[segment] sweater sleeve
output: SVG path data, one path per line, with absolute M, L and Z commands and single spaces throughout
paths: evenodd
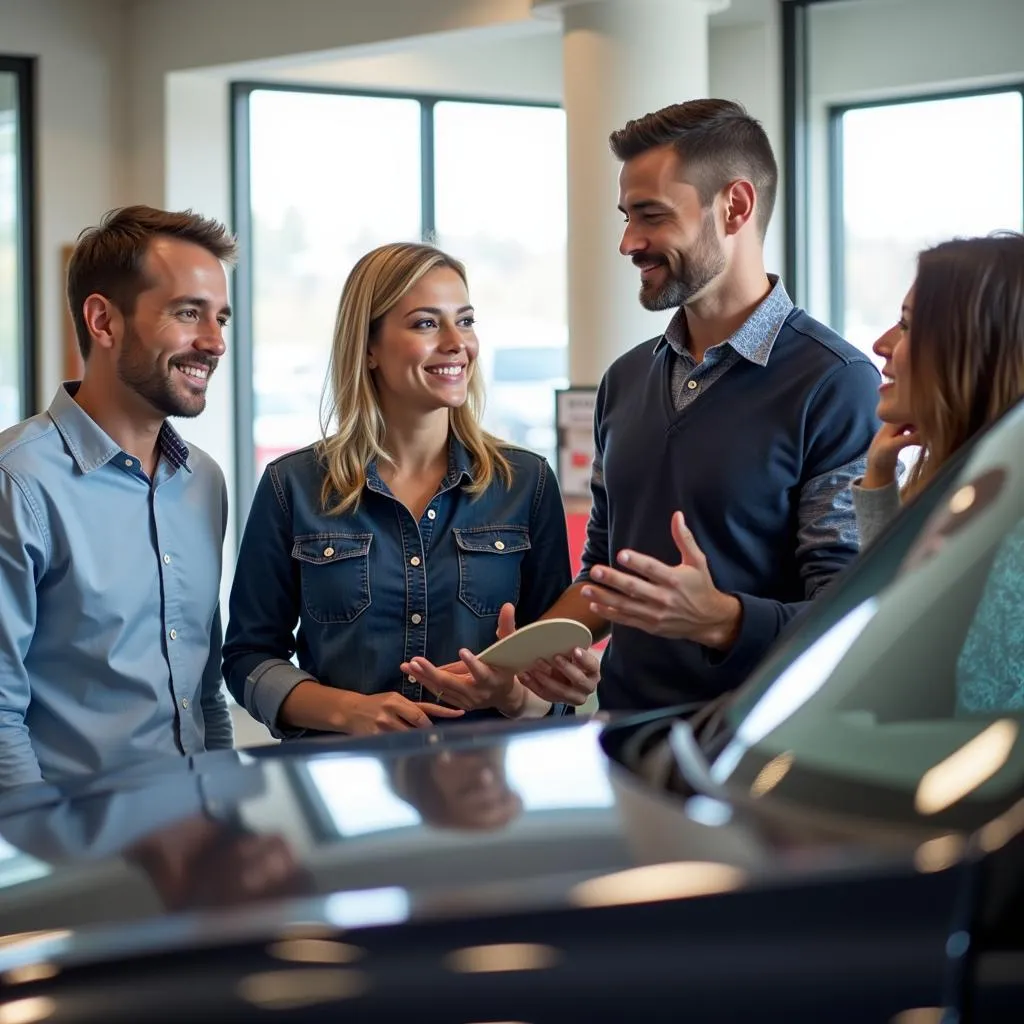
M 895 481 L 891 485 L 881 488 L 863 488 L 859 479 L 852 484 L 852 492 L 858 530 L 862 549 L 865 549 L 872 544 L 895 516 L 899 513 L 901 505 L 898 486 Z

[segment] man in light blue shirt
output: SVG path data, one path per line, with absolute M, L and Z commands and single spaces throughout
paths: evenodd
M 109 214 L 80 238 L 68 269 L 68 299 L 85 365 L 84 380 L 61 385 L 48 410 L 0 434 L 0 788 L 102 771 L 158 755 L 189 755 L 233 745 L 231 722 L 220 684 L 221 630 L 218 601 L 227 501 L 223 473 L 206 454 L 185 444 L 166 417 L 198 415 L 205 407 L 207 382 L 224 350 L 223 329 L 230 314 L 224 262 L 234 259 L 235 244 L 222 225 L 193 214 L 132 207 Z

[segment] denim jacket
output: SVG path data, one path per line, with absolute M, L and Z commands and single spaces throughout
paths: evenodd
M 537 620 L 571 583 L 566 523 L 558 486 L 545 459 L 511 446 L 503 451 L 514 470 L 511 489 L 499 477 L 480 495 L 467 494 L 473 468 L 468 452 L 454 437 L 450 443 L 448 473 L 418 522 L 383 482 L 373 463 L 356 510 L 329 516 L 320 509 L 324 470 L 311 446 L 270 463 L 257 489 L 242 540 L 230 600 L 230 615 L 224 648 L 224 677 L 234 698 L 278 737 L 301 735 L 277 722 L 280 706 L 292 689 L 305 679 L 367 695 L 396 690 L 415 702 L 435 698 L 399 670 L 401 663 L 423 656 L 438 666 L 457 660 L 460 646 L 478 652 L 495 641 L 498 613 L 503 603 L 514 602 L 518 627 Z M 497 715 L 490 709 L 458 719 Z

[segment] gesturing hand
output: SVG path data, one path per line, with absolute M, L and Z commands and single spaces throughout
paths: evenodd
M 882 488 L 893 484 L 896 480 L 899 453 L 906 448 L 921 444 L 920 436 L 914 427 L 910 425 L 897 426 L 884 422 L 870 444 L 867 455 L 867 467 L 861 485 L 868 489 Z
M 512 670 L 493 668 L 486 665 L 466 648 L 459 650 L 460 661 L 439 667 L 435 666 L 425 658 L 414 658 L 400 667 L 402 672 L 413 677 L 426 688 L 447 703 L 464 710 L 496 707 L 504 713 L 511 713 L 516 705 L 516 691 L 520 686 Z M 507 602 L 500 608 L 497 632 L 498 639 L 502 639 L 515 631 L 515 606 Z
M 685 523 L 682 513 L 677 511 L 671 519 L 671 533 L 680 554 L 679 565 L 668 565 L 652 557 L 630 550 L 620 551 L 617 561 L 631 572 L 600 566 L 591 569 L 590 579 L 601 585 L 588 584 L 581 591 L 591 601 L 590 610 L 612 622 L 662 637 L 691 640 L 722 651 L 731 647 L 739 631 L 743 608 L 737 598 L 719 591 L 714 585 L 705 556 Z
M 353 735 L 369 735 L 429 727 L 433 724 L 432 718 L 458 718 L 464 713 L 460 710 L 426 702 L 413 702 L 397 692 L 391 691 L 372 695 L 365 695 L 342 691 L 338 696 L 343 706 L 343 732 Z

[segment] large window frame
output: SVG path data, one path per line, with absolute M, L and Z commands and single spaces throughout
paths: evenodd
M 0 73 L 14 75 L 17 81 L 18 167 L 18 187 L 19 229 L 17 241 L 19 289 L 19 392 L 21 417 L 27 417 L 39 411 L 37 360 L 38 356 L 36 202 L 35 84 L 36 58 L 0 55 Z
M 844 212 L 843 138 L 843 118 L 846 113 L 856 110 L 887 108 L 917 103 L 960 99 L 1017 92 L 1021 96 L 1022 118 L 1024 122 L 1024 80 L 976 88 L 923 92 L 832 105 L 828 106 L 828 211 L 830 259 L 829 300 L 830 326 L 845 338 L 846 280 L 846 246 Z M 1024 175 L 1021 176 L 1021 190 L 1024 197 Z
M 420 148 L 421 214 L 421 239 L 429 242 L 436 234 L 434 129 L 434 106 L 447 102 L 488 106 L 507 106 L 560 109 L 559 103 L 506 97 L 497 98 L 397 90 L 367 89 L 254 81 L 238 81 L 231 84 L 232 216 L 239 252 L 234 278 L 234 311 L 233 322 L 234 358 L 235 435 L 236 523 L 241 536 L 255 487 L 255 463 L 253 363 L 253 240 L 250 183 L 250 95 L 257 90 L 354 97 L 409 100 L 420 104 L 421 143 Z

